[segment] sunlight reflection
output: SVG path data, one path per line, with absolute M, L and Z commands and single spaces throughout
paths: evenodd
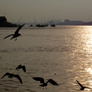
M 87 76 L 88 79 L 87 80 L 89 87 L 92 88 L 92 76 L 91 78 L 92 74 L 92 27 L 91 26 L 84 29 L 85 33 L 83 33 L 82 38 L 84 45 L 83 43 L 84 47 L 83 45 L 84 48 L 83 48 L 85 52 L 85 54 L 87 57 L 87 59 L 85 63 L 85 71 L 88 73 Z M 88 91 L 90 91 L 89 88 Z
M 92 73 L 92 68 L 85 68 L 85 69 L 91 76 L 88 77 L 88 81 L 90 85 L 89 87 L 92 89 L 92 77 L 91 79 Z
M 92 52 L 92 27 L 90 26 L 91 27 L 87 27 L 87 30 L 85 27 L 84 31 L 85 29 L 85 33 L 83 34 L 83 38 L 85 45 L 84 43 L 85 47 L 84 45 L 85 48 L 82 48 L 86 50 L 86 56 L 90 57 L 88 58 L 90 59 L 86 62 L 87 68 L 84 69 L 88 72 L 88 73 L 92 75 L 92 69 L 90 65 L 91 63 L 92 58 L 91 60 Z
M 90 68 L 85 68 L 85 69 L 88 73 L 92 74 L 92 69 Z
M 87 27 L 87 29 L 85 29 L 85 33 L 82 35 L 83 39 L 84 42 L 85 40 L 85 46 L 86 48 L 85 49 L 90 51 L 92 48 L 92 28 L 91 27 Z
M 90 85 L 92 85 L 92 80 L 89 80 Z M 92 89 L 92 86 L 90 86 L 91 87 Z

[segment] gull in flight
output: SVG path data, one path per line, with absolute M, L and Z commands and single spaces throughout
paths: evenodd
M 25 73 L 26 71 L 26 67 L 21 65 L 18 65 L 16 68 L 16 70 L 22 69 Z
M 86 88 L 90 89 L 91 88 L 87 87 L 84 86 L 76 80 L 77 83 L 81 86 L 80 90 L 84 90 Z
M 46 87 L 49 81 L 52 85 L 60 85 L 52 79 L 50 79 L 46 82 L 44 82 L 44 78 L 40 77 L 33 77 L 34 80 L 39 81 L 41 81 L 39 82 L 43 84 L 38 86 L 44 87 L 43 88 L 43 90 L 45 86 Z
M 22 84 L 23 83 L 19 75 L 14 74 L 6 72 L 8 73 L 4 74 L 2 78 L 1 79 L 5 77 L 6 76 L 10 77 L 8 78 L 13 78 L 13 77 L 17 78 L 20 82 Z
M 25 24 L 21 25 L 20 25 L 17 30 L 16 30 L 14 34 L 11 34 L 3 38 L 5 39 L 11 36 L 12 36 L 11 41 L 14 37 L 15 42 L 16 41 L 18 36 L 22 36 L 20 35 L 22 34 L 18 33 L 19 31 Z

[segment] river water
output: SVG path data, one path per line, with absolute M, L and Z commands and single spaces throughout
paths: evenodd
M 9 39 L 12 37 L 10 37 L 6 39 L 2 39 L 6 36 L 10 34 L 13 34 L 14 32 L 17 28 L 0 28 L 0 78 L 6 73 L 9 72 L 9 73 L 18 74 L 21 78 L 23 82 L 23 84 L 20 83 L 17 78 L 8 78 L 8 76 L 6 76 L 2 79 L 0 79 L 0 88 L 0 92 L 80 92 L 80 87 L 76 81 L 77 80 L 82 84 L 85 86 L 92 88 L 92 26 L 58 26 L 54 27 L 39 28 L 31 27 L 24 27 L 18 32 L 20 32 L 22 36 L 18 37 L 16 41 L 12 40 Z M 45 79 L 45 83 L 48 79 L 52 79 L 54 80 L 59 84 L 61 84 L 59 86 L 55 86 L 49 83 L 48 84 L 47 89 L 45 88 L 40 87 L 40 82 L 38 81 L 33 80 L 32 77 L 42 77 Z M 21 69 L 18 71 L 14 69 L 20 64 L 26 66 L 26 73 Z M 92 92 L 92 89 L 85 89 L 84 92 Z

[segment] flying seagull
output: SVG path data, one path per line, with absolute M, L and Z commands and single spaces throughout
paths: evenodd
M 8 78 L 13 78 L 13 77 L 17 78 L 20 82 L 22 84 L 23 83 L 19 75 L 17 75 L 10 73 L 7 72 L 6 75 L 5 73 L 1 79 L 5 77 L 6 76 L 10 77 Z
M 22 69 L 25 73 L 26 71 L 26 67 L 21 65 L 18 65 L 16 68 L 16 70 Z
M 17 30 L 16 30 L 14 34 L 11 34 L 5 37 L 4 39 L 8 38 L 8 37 L 12 36 L 11 40 L 10 38 L 11 41 L 14 37 L 15 42 L 16 41 L 18 36 L 22 36 L 20 35 L 22 34 L 18 33 L 19 31 L 25 24 L 21 25 L 20 25 Z
M 88 87 L 86 87 L 81 84 L 76 80 L 77 83 L 81 86 L 80 90 L 84 90 L 86 88 L 91 89 Z
M 45 87 L 46 87 L 48 82 L 49 82 L 53 85 L 60 85 L 56 83 L 58 82 L 56 82 L 52 79 L 48 79 L 48 80 L 45 84 L 44 79 L 45 78 L 39 77 L 33 77 L 34 80 L 39 81 L 41 81 L 39 82 L 43 84 L 38 86 L 40 86 L 44 88 Z

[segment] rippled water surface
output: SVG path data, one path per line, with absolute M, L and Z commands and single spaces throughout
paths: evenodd
M 80 92 L 80 87 L 76 82 L 77 79 L 82 85 L 92 88 L 92 27 L 90 26 L 56 26 L 55 28 L 51 27 L 43 28 L 37 28 L 23 27 L 20 31 L 22 37 L 18 37 L 17 41 L 11 40 L 10 41 L 10 37 L 6 39 L 2 39 L 6 36 L 13 33 L 18 28 L 0 28 L 0 78 L 7 72 L 17 74 L 19 74 L 23 82 L 23 84 L 22 84 L 15 78 L 10 79 L 6 76 L 2 79 L 0 79 L 0 92 Z M 49 79 L 53 79 L 59 84 L 61 84 L 59 86 L 55 86 L 48 83 L 47 89 L 40 87 L 40 82 L 33 80 L 32 77 L 44 77 L 46 82 L 48 78 Z M 25 65 L 27 70 L 26 74 L 21 70 L 18 71 L 14 69 L 20 64 Z M 92 92 L 92 89 L 85 89 L 84 92 Z

